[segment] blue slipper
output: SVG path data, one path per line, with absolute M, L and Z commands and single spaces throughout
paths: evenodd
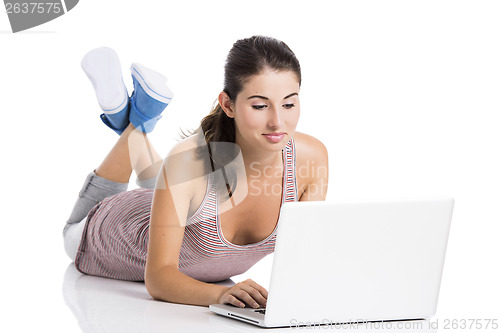
M 134 87 L 134 91 L 130 99 L 130 111 L 129 120 L 135 127 L 146 133 L 150 133 L 154 128 L 157 122 L 161 118 L 161 114 L 173 97 L 173 94 L 166 84 L 167 78 L 161 74 L 139 64 L 135 63 L 131 67 L 132 76 Z
M 123 81 L 120 62 L 116 53 L 113 49 L 106 47 L 101 47 L 88 52 L 83 58 L 81 64 L 84 71 L 92 83 L 100 106 L 104 113 L 101 116 L 101 120 L 109 127 L 120 135 L 129 123 L 129 100 L 128 93 Z

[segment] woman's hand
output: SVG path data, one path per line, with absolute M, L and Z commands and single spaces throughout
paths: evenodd
M 233 286 L 226 289 L 219 298 L 218 303 L 231 304 L 238 307 L 245 307 L 245 303 L 250 306 L 254 308 L 265 307 L 267 302 L 268 293 L 267 290 L 252 280 L 248 279 L 238 283 Z

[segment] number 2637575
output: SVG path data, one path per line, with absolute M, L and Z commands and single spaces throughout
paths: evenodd
M 63 11 L 61 3 L 47 3 L 43 2 L 33 3 L 11 3 L 7 2 L 5 5 L 7 14 L 36 14 L 34 13 L 41 14 L 58 14 Z

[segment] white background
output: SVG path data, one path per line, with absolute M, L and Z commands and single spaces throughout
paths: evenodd
M 152 136 L 158 150 L 164 155 L 176 141 L 181 129 L 195 128 L 210 108 L 222 87 L 223 67 L 227 52 L 237 39 L 257 34 L 269 35 L 285 41 L 295 52 L 301 62 L 303 73 L 301 96 L 302 114 L 298 129 L 322 140 L 328 148 L 330 165 L 329 199 L 373 198 L 448 195 L 456 199 L 438 309 L 439 318 L 499 318 L 498 254 L 500 250 L 500 174 L 499 148 L 500 144 L 500 3 L 496 1 L 273 1 L 112 1 L 82 0 L 74 9 L 58 19 L 22 33 L 12 34 L 6 13 L 0 13 L 0 78 L 2 207 L 1 212 L 1 300 L 9 309 L 0 326 L 21 322 L 23 327 L 78 330 L 77 322 L 62 300 L 61 289 L 64 272 L 70 262 L 63 251 L 61 231 L 86 174 L 95 168 L 118 136 L 99 121 L 99 109 L 90 83 L 80 67 L 80 59 L 90 49 L 101 46 L 113 47 L 120 56 L 126 84 L 131 92 L 130 63 L 137 62 L 164 73 L 175 96 Z M 248 273 L 257 282 L 267 266 L 259 264 Z

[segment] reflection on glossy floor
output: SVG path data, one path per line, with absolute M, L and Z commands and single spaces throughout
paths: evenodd
M 76 318 L 82 331 L 86 333 L 105 332 L 118 332 L 122 333 L 133 332 L 232 332 L 264 331 L 264 329 L 213 314 L 205 307 L 193 306 L 154 301 L 147 292 L 144 283 L 128 282 L 83 275 L 76 270 L 74 264 L 70 264 L 65 273 L 63 285 L 63 294 L 65 302 Z M 331 329 L 338 331 L 352 332 L 353 329 L 364 332 L 435 332 L 430 321 L 413 321 L 409 322 L 373 323 L 362 324 L 353 326 L 344 325 L 273 329 L 273 332 L 288 332 L 292 330 Z M 233 284 L 230 279 L 222 284 Z

